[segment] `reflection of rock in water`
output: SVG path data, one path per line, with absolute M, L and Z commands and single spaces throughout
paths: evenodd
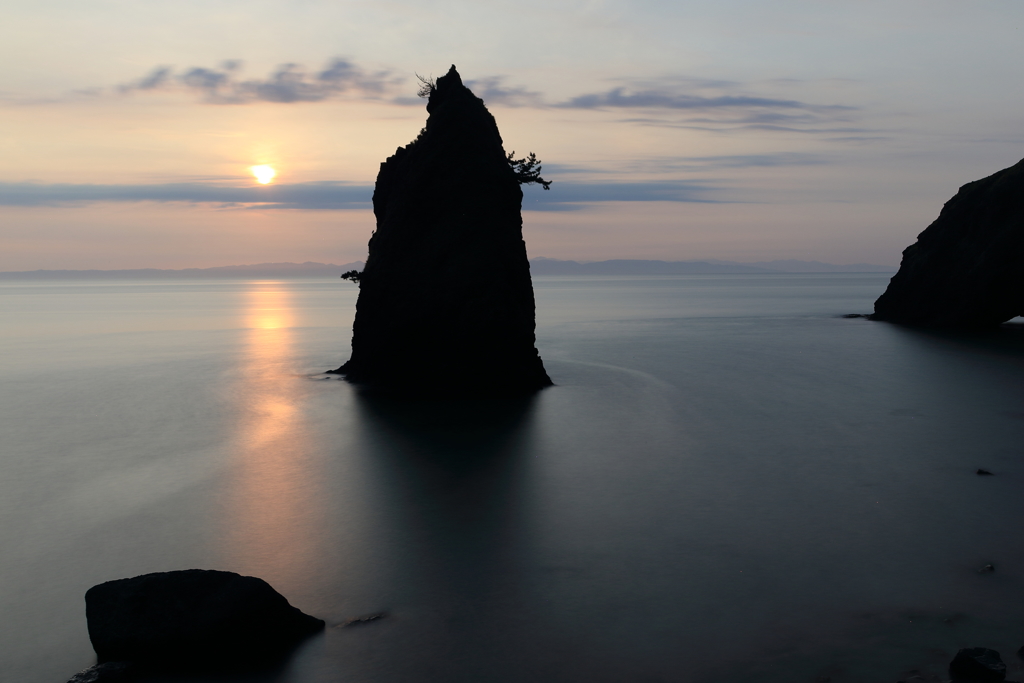
M 360 396 L 359 405 L 368 422 L 377 431 L 386 435 L 401 452 L 403 457 L 413 460 L 426 456 L 434 467 L 456 467 L 465 460 L 467 465 L 499 456 L 521 438 L 527 426 L 535 400 L 532 396 L 474 401 L 460 400 L 414 401 L 375 396 Z
M 522 653 L 536 648 L 536 643 L 521 640 L 535 631 L 525 610 L 524 580 L 536 540 L 526 502 L 530 491 L 532 398 L 513 401 L 412 403 L 360 396 L 359 403 L 372 473 L 368 482 L 380 520 L 375 557 L 382 588 L 389 601 L 379 603 L 405 630 L 394 637 L 407 639 L 389 643 L 406 654 L 394 664 L 389 680 L 502 681 L 531 679 L 522 669 Z
M 987 178 L 964 185 L 954 197 L 946 203 L 937 219 L 904 252 L 900 269 L 885 292 L 875 303 L 875 319 L 911 324 L 973 327 L 995 325 L 1024 314 L 1024 160 Z
M 535 347 L 535 304 L 525 244 L 522 238 L 521 190 L 515 173 L 508 163 L 494 118 L 466 86 L 453 66 L 447 75 L 438 79 L 427 106 L 429 117 L 421 136 L 382 163 L 373 197 L 377 228 L 369 244 L 369 256 L 361 278 L 350 360 L 337 371 L 350 381 L 382 392 L 469 395 L 510 395 L 533 392 L 551 384 Z

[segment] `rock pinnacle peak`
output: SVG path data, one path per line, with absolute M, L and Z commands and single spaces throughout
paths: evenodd
M 472 98 L 472 93 L 464 85 L 460 75 L 456 69 L 455 65 L 452 65 L 446 75 L 439 77 L 430 92 L 430 96 L 427 103 L 427 109 L 428 113 L 433 113 L 436 108 L 453 97 L 460 93 L 464 95 L 469 94 Z
M 457 70 L 455 65 L 453 64 L 445 76 L 438 78 L 437 85 L 438 89 L 442 87 L 462 86 L 463 84 L 461 77 Z

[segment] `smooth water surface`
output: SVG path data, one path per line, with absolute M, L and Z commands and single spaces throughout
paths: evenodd
M 882 274 L 538 278 L 538 346 L 556 386 L 524 401 L 403 403 L 366 399 L 323 371 L 346 361 L 356 288 L 338 280 L 1 283 L 0 504 L 0 667 L 5 681 L 59 683 L 94 661 L 85 626 L 83 593 L 95 583 L 149 572 L 201 567 L 261 576 L 303 610 L 328 621 L 326 633 L 307 642 L 284 669 L 244 679 L 263 682 L 695 682 L 894 681 L 912 667 L 940 674 L 959 646 L 999 648 L 1014 678 L 1024 674 L 1013 653 L 1024 641 L 1024 326 L 1014 322 L 986 334 L 926 332 L 839 315 L 867 312 L 888 281 Z M 341 627 L 348 619 L 383 611 L 388 617 L 362 626 Z

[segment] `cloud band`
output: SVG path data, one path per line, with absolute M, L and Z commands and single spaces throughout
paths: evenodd
M 236 187 L 202 183 L 178 183 L 135 185 L 0 183 L 0 206 L 44 207 L 69 206 L 107 202 L 171 202 L 215 204 L 226 207 L 313 210 L 369 209 L 373 191 L 373 186 L 330 181 L 246 187 Z M 605 202 L 714 202 L 715 189 L 704 184 L 666 181 L 627 183 L 583 183 L 557 182 L 549 192 L 528 188 L 524 194 L 523 210 L 546 211 L 562 211 L 579 209 L 589 204 Z

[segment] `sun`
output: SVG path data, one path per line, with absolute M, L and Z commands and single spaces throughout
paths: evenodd
M 271 182 L 277 174 L 276 170 L 272 167 L 268 165 L 256 165 L 250 167 L 250 170 L 260 184 L 267 184 Z

